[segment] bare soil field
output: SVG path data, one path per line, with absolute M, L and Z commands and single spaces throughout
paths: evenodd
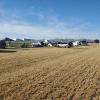
M 88 47 L 70 48 L 72 49 L 64 48 L 38 48 L 21 50 L 17 50 L 17 52 L 11 53 L 0 53 L 0 100 L 100 100 L 100 46 L 86 46 Z

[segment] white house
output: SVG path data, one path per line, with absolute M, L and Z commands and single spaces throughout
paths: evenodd
M 42 47 L 41 43 L 39 42 L 34 42 L 33 44 L 32 42 L 32 47 Z
M 68 44 L 57 44 L 58 47 L 63 48 L 67 48 L 68 46 Z

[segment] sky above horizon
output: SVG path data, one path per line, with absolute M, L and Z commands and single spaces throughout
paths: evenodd
M 91 39 L 100 39 L 100 0 L 0 0 L 0 38 L 8 37 L 13 38 L 23 38 L 42 39 L 51 39 L 60 38 L 67 39 L 65 38 L 78 39 L 82 38 Z

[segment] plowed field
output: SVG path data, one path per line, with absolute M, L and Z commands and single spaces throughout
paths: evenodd
M 17 52 L 11 53 L 0 53 L 0 100 L 100 100 L 100 46 L 87 46 L 89 47 L 71 48 L 73 49 L 63 48 L 38 48 L 22 50 L 18 50 Z

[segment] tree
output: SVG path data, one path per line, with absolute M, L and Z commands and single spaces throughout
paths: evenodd
M 48 45 L 48 43 L 47 43 L 43 41 L 42 40 L 41 44 L 43 47 L 47 47 Z
M 45 45 L 43 41 L 41 41 L 41 45 L 44 46 Z
M 31 44 L 27 42 L 26 42 L 25 42 L 21 44 L 21 48 L 28 48 L 32 46 L 30 46 Z
M 73 43 L 71 42 L 68 43 L 68 48 L 69 48 L 73 47 Z
M 94 43 L 99 43 L 100 42 L 97 38 L 95 41 L 94 39 Z

